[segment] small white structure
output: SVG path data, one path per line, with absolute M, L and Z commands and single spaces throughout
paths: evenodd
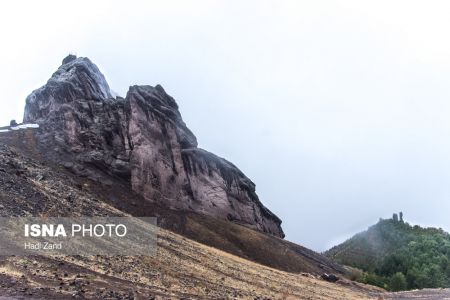
M 27 124 L 20 124 L 16 126 L 11 126 L 10 129 L 1 129 L 0 132 L 1 133 L 12 131 L 15 131 L 23 129 L 32 128 L 39 128 L 39 125 L 37 124 L 29 123 Z

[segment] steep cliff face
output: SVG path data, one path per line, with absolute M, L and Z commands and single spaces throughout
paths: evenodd
M 132 190 L 150 201 L 155 201 L 173 209 L 193 211 L 238 223 L 248 227 L 280 237 L 285 237 L 280 225 L 282 221 L 268 210 L 259 200 L 255 192 L 255 185 L 236 166 L 222 158 L 197 147 L 197 139 L 183 121 L 175 100 L 165 92 L 161 86 L 131 86 L 125 98 L 118 97 L 113 98 L 107 82 L 99 70 L 89 59 L 68 56 L 46 84 L 27 97 L 24 118 L 25 122 L 39 123 L 40 128 L 37 134 L 40 148 L 46 156 L 60 163 L 80 176 L 85 176 L 107 185 L 117 178 L 129 183 Z

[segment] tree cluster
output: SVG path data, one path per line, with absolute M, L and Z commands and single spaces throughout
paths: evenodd
M 366 272 L 359 280 L 363 282 L 395 291 L 413 289 L 429 288 L 450 287 L 450 235 L 441 229 L 431 228 L 423 228 L 419 226 L 412 226 L 403 221 L 403 213 L 394 214 L 392 219 L 380 221 L 365 232 L 359 234 L 340 245 L 330 250 L 327 254 L 342 263 L 362 269 Z

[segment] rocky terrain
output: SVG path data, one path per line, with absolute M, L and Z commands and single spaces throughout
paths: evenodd
M 9 299 L 218 299 L 360 299 L 375 296 L 380 290 L 351 282 L 340 276 L 335 284 L 320 278 L 324 272 L 339 274 L 342 269 L 314 252 L 272 236 L 227 221 L 192 213 L 184 213 L 159 207 L 152 202 L 142 205 L 146 200 L 139 195 L 126 192 L 119 182 L 109 187 L 104 187 L 91 179 L 74 175 L 71 170 L 41 159 L 42 155 L 35 146 L 36 132 L 42 129 L 26 129 L 2 134 L 0 148 L 0 216 L 118 216 L 147 214 L 151 212 L 158 217 L 161 227 L 158 233 L 158 244 L 157 255 L 142 257 L 115 256 L 111 257 L 99 256 L 88 257 L 74 256 L 60 256 L 54 257 L 36 256 L 22 257 L 16 256 L 0 258 L 0 295 Z M 205 242 L 201 243 L 193 241 L 189 236 Z M 216 248 L 224 248 L 226 252 Z
M 157 217 L 159 226 L 205 244 L 271 267 L 293 272 L 306 272 L 317 274 L 325 272 L 339 274 L 344 273 L 344 269 L 318 253 L 276 237 L 224 220 L 188 211 L 174 210 L 152 201 L 148 201 L 140 195 L 129 190 L 127 183 L 113 177 L 110 184 L 100 184 L 92 179 L 74 174 L 71 168 L 46 160 L 47 155 L 41 153 L 36 145 L 38 133 L 43 128 L 7 132 L 0 135 L 0 216 L 111 216 L 124 213 L 138 217 L 153 216 Z M 98 206 L 114 208 L 103 211 Z
M 119 178 L 128 183 L 133 191 L 150 201 L 157 202 L 171 209 L 187 210 L 231 221 L 254 229 L 280 237 L 285 237 L 280 225 L 282 221 L 266 208 L 260 201 L 255 191 L 255 184 L 235 166 L 226 160 L 197 147 L 197 139 L 183 121 L 175 100 L 165 92 L 161 86 L 131 86 L 125 98 L 112 96 L 109 86 L 100 70 L 87 58 L 78 58 L 70 54 L 44 86 L 34 91 L 27 97 L 23 122 L 39 124 L 42 129 L 36 135 L 37 145 L 42 153 L 46 153 L 47 159 L 64 165 L 76 174 L 106 184 L 111 183 L 111 177 Z

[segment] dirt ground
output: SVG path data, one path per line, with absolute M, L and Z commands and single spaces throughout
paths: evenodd
M 392 293 L 385 294 L 383 299 L 390 300 L 390 299 L 395 300 L 413 299 L 418 300 L 439 300 L 450 299 L 450 289 L 426 289 L 424 290 L 420 290 L 404 292 Z
M 152 257 L 106 257 L 102 256 L 88 257 L 63 256 L 59 257 L 3 257 L 0 261 L 0 295 L 14 299 L 73 299 L 259 299 L 376 299 L 377 290 L 344 280 L 337 283 L 330 283 L 309 274 L 293 274 L 266 267 L 213 248 L 200 244 L 168 231 L 161 230 L 159 234 L 158 254 Z

